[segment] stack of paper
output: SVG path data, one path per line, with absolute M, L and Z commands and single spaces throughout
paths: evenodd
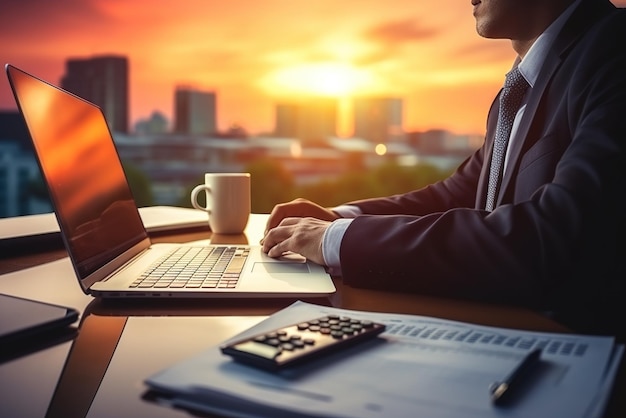
M 382 322 L 388 326 L 378 341 L 373 341 L 296 368 L 278 373 L 267 372 L 234 362 L 214 347 L 193 358 L 165 370 L 147 379 L 146 384 L 155 392 L 165 394 L 169 405 L 237 417 L 440 417 L 499 417 L 503 416 L 544 417 L 599 417 L 603 413 L 623 350 L 611 337 L 602 337 L 532 332 L 483 326 L 420 316 L 351 311 L 298 302 L 232 339 L 237 339 L 332 313 Z M 504 378 L 531 349 L 542 348 L 540 367 L 515 403 L 506 407 L 495 407 L 490 400 L 490 385 Z

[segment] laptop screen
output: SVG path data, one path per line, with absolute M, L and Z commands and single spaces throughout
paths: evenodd
M 100 108 L 67 92 L 44 82 L 11 66 L 6 66 L 10 81 L 20 109 L 29 130 L 50 195 L 64 239 L 78 275 L 82 279 L 118 256 L 147 237 L 128 184 L 107 124 Z

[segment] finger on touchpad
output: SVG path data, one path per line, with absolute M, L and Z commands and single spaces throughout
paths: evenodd
M 275 259 L 281 261 L 296 262 L 301 263 L 306 263 L 306 258 L 303 256 L 297 253 L 291 252 L 290 251 L 283 254 L 279 257 Z

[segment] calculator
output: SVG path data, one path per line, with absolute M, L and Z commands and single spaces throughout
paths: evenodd
M 223 354 L 230 356 L 236 361 L 268 370 L 278 370 L 305 362 L 373 338 L 382 333 L 387 328 L 384 324 L 365 319 L 357 319 L 346 316 L 334 315 L 327 315 L 274 330 L 221 346 L 220 349 Z

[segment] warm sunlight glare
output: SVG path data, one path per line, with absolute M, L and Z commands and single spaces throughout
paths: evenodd
M 345 64 L 331 63 L 323 63 L 319 64 L 303 64 L 285 68 L 275 71 L 264 80 L 263 84 L 272 94 L 300 94 L 321 96 L 340 97 L 351 94 L 372 81 L 372 77 L 367 72 Z

